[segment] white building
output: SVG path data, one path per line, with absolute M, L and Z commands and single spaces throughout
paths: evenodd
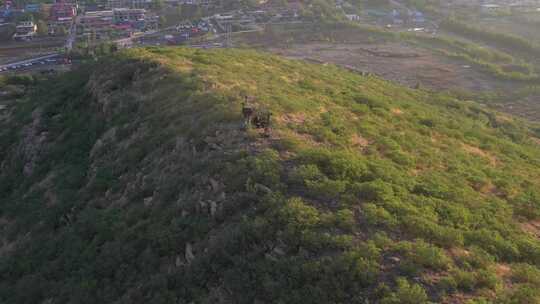
M 13 37 L 14 40 L 25 41 L 30 40 L 36 35 L 37 31 L 37 25 L 35 24 L 31 21 L 20 22 L 16 27 L 16 29 L 15 33 Z

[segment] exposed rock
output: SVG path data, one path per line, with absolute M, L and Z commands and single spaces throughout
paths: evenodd
M 225 200 L 226 199 L 226 195 L 225 192 L 221 192 L 218 197 L 217 200 L 217 201 L 221 202 Z
M 175 146 L 174 151 L 177 152 L 182 151 L 184 149 L 186 142 L 185 138 L 181 137 L 177 137 L 175 140 Z
M 392 256 L 394 257 L 389 257 L 389 259 L 390 261 L 395 263 L 399 263 L 401 259 L 398 257 L 396 257 Z
M 208 206 L 207 202 L 201 200 L 201 201 L 198 202 L 197 207 L 197 213 L 201 214 L 206 214 L 208 211 Z
M 195 254 L 194 256 L 192 245 L 190 243 L 186 243 L 185 252 L 185 259 L 188 264 L 190 264 L 195 258 Z
M 213 191 L 215 192 L 219 191 L 220 186 L 219 183 L 219 182 L 212 178 L 210 178 L 209 181 Z
M 215 143 L 217 142 L 217 138 L 212 137 L 208 136 L 204 138 L 204 142 L 208 144 Z
M 214 218 L 217 212 L 217 203 L 214 201 L 210 201 L 210 214 L 212 218 Z
M 159 260 L 159 270 L 161 273 L 165 273 L 170 274 L 173 272 L 175 267 L 173 263 L 172 258 L 168 257 L 161 257 Z
M 262 185 L 263 184 L 256 183 L 254 186 L 255 190 L 258 191 L 262 192 L 266 194 L 271 194 L 272 192 L 272 190 L 266 186 Z
M 32 117 L 33 121 L 30 125 L 24 128 L 23 132 L 24 136 L 19 150 L 24 162 L 23 170 L 23 174 L 28 177 L 28 176 L 32 175 L 35 168 L 35 166 L 39 159 L 39 156 L 43 149 L 45 144 L 48 133 L 46 132 L 40 132 L 42 109 L 37 109 L 32 112 Z
M 266 259 L 273 261 L 278 261 L 278 259 L 272 255 L 268 253 L 266 253 L 265 256 Z
M 209 143 L 208 145 L 211 150 L 222 150 L 222 147 L 214 143 Z
M 285 255 L 285 250 L 283 248 L 279 247 L 275 247 L 273 250 L 274 253 L 281 256 L 284 255 Z
M 184 263 L 183 263 L 180 255 L 177 255 L 175 261 L 175 265 L 176 267 L 180 267 L 184 265 Z
M 145 198 L 144 199 L 144 206 L 146 207 L 150 207 L 152 203 L 153 199 L 153 196 Z
M 153 178 L 149 175 L 144 175 L 142 179 L 141 189 L 146 189 L 153 186 L 154 182 Z
M 106 131 L 95 143 L 90 152 L 90 156 L 91 158 L 95 156 L 95 155 L 107 142 L 114 141 L 116 137 L 117 127 L 113 127 Z

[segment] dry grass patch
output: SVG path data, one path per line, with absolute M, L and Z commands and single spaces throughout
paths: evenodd
M 306 121 L 306 117 L 305 113 L 289 113 L 287 114 L 281 115 L 276 118 L 278 122 L 286 124 L 292 123 L 290 124 L 301 124 L 305 122 Z
M 368 146 L 369 145 L 369 141 L 360 135 L 356 133 L 352 135 L 351 139 L 351 143 L 355 146 L 363 148 Z
M 480 156 L 487 159 L 490 163 L 493 166 L 497 165 L 497 158 L 489 153 L 477 147 L 463 143 L 462 146 L 464 150 L 473 155 Z
M 540 220 L 536 220 L 532 221 L 526 222 L 520 224 L 522 230 L 540 239 Z
M 498 277 L 502 278 L 506 277 L 510 275 L 512 270 L 510 266 L 506 264 L 498 263 L 500 264 L 496 264 L 495 268 L 495 272 Z
M 397 108 L 393 108 L 392 110 L 391 108 L 391 112 L 396 115 L 400 115 L 404 113 L 403 112 L 401 109 Z

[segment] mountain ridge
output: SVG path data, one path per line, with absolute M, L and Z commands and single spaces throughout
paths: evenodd
M 16 303 L 254 303 L 362 303 L 366 300 L 385 303 L 463 303 L 483 298 L 500 304 L 538 300 L 540 243 L 532 228 L 540 216 L 538 135 L 533 126 L 469 102 L 460 101 L 446 95 L 401 87 L 372 76 L 362 76 L 334 66 L 321 66 L 245 50 L 197 50 L 182 48 L 151 48 L 128 50 L 58 78 L 38 84 L 32 94 L 19 100 L 10 120 L 2 121 L 0 160 L 0 214 L 3 219 L 0 300 Z M 271 129 L 243 128 L 242 102 L 247 95 L 256 110 L 272 112 Z

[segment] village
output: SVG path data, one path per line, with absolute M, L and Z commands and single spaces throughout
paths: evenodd
M 26 70 L 33 66 L 48 65 L 53 62 L 51 58 L 59 58 L 63 56 L 91 55 L 98 49 L 103 50 L 104 46 L 112 50 L 140 45 L 190 45 L 194 47 L 232 47 L 231 33 L 261 31 L 272 24 L 309 24 L 319 21 L 302 14 L 302 2 L 297 0 L 261 3 L 248 9 L 230 9 L 221 2 L 208 0 L 105 0 L 94 2 L 60 0 L 47 4 L 25 3 L 21 1 L 4 0 L 0 8 L 0 72 Z M 378 7 L 365 7 L 359 8 L 344 0 L 335 0 L 335 8 L 350 22 L 381 27 L 389 31 L 408 31 L 429 33 L 436 35 L 441 16 L 415 8 L 408 7 L 404 1 L 389 1 L 390 5 Z M 488 18 L 509 11 L 540 11 L 540 0 L 506 0 L 478 1 L 453 0 L 445 3 L 441 10 L 444 16 L 445 11 L 477 11 Z M 72 60 L 54 60 L 55 64 L 69 64 Z M 52 55 L 48 62 L 38 58 Z

